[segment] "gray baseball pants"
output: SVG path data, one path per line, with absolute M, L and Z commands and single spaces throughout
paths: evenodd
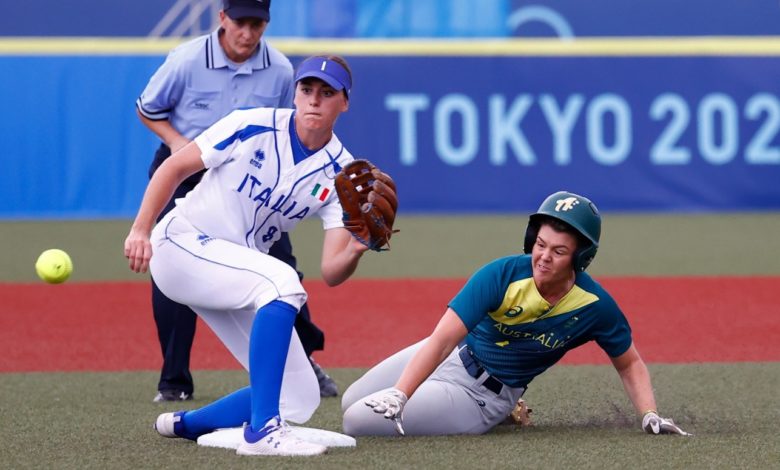
M 472 377 L 461 359 L 458 346 L 416 391 L 406 404 L 402 417 L 403 427 L 407 435 L 484 434 L 506 419 L 525 390 L 523 387 L 514 388 L 504 385 L 498 393 L 482 385 L 490 377 L 485 371 L 476 377 Z M 426 340 L 423 340 L 389 357 L 371 369 L 345 391 L 342 398 L 343 428 L 345 433 L 354 436 L 376 435 L 389 436 L 398 435 L 393 422 L 366 405 L 365 401 L 380 395 L 387 389 L 394 386 L 406 365 Z

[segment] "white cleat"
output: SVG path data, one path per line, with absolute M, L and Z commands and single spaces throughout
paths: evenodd
M 317 444 L 304 441 L 293 434 L 289 427 L 277 416 L 267 422 L 265 426 L 257 432 L 252 432 L 250 425 L 245 425 L 243 438 L 236 451 L 240 455 L 299 456 L 312 456 L 326 453 L 327 447 Z
M 197 438 L 189 435 L 184 431 L 181 421 L 184 411 L 179 411 L 175 412 L 172 412 L 160 414 L 157 418 L 153 426 L 153 427 L 161 436 L 169 438 L 175 438 L 179 437 L 193 440 Z
M 161 436 L 166 437 L 173 438 L 177 437 L 174 431 L 174 420 L 180 417 L 175 417 L 175 413 L 163 413 L 158 416 L 154 424 L 154 428 Z

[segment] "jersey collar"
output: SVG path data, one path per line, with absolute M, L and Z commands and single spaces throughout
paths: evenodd
M 293 156 L 294 163 L 297 164 L 309 157 L 318 153 L 324 149 L 336 173 L 341 170 L 341 166 L 338 161 L 341 157 L 344 150 L 343 145 L 334 132 L 330 140 L 322 148 L 315 150 L 309 149 L 303 145 L 297 135 L 295 128 L 295 123 L 294 118 L 296 111 L 293 111 L 290 115 L 288 125 L 288 130 L 291 149 Z

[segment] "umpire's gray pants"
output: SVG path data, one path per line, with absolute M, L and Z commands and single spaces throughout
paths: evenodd
M 485 373 L 476 378 L 470 376 L 464 367 L 456 348 L 416 391 L 406 404 L 403 413 L 403 428 L 407 435 L 483 434 L 502 422 L 510 413 L 526 389 L 504 386 L 498 395 L 481 385 L 489 375 Z M 365 401 L 395 385 L 405 366 L 426 340 L 423 340 L 395 354 L 372 368 L 345 391 L 342 398 L 343 428 L 345 433 L 353 436 L 374 435 L 397 435 L 393 422 L 365 405 Z

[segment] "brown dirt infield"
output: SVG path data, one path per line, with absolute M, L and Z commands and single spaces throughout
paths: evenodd
M 0 283 L 0 372 L 156 370 L 160 367 L 161 359 L 151 312 L 149 284 L 145 282 L 74 283 L 60 285 Z M 780 277 L 687 277 L 683 278 L 608 278 L 600 280 L 622 307 L 633 327 L 635 342 L 646 361 L 652 363 L 780 361 L 780 323 L 777 319 L 775 296 L 780 289 Z M 358 280 L 350 280 L 338 288 L 329 288 L 320 281 L 305 281 L 315 322 L 326 332 L 326 349 L 315 354 L 318 362 L 327 367 L 367 367 L 429 333 L 444 310 L 447 302 L 462 285 L 463 279 L 427 280 Z M 233 369 L 239 366 L 203 323 L 199 323 L 192 359 L 192 369 Z M 568 354 L 563 363 L 574 364 L 608 363 L 605 356 L 596 346 L 590 344 Z

